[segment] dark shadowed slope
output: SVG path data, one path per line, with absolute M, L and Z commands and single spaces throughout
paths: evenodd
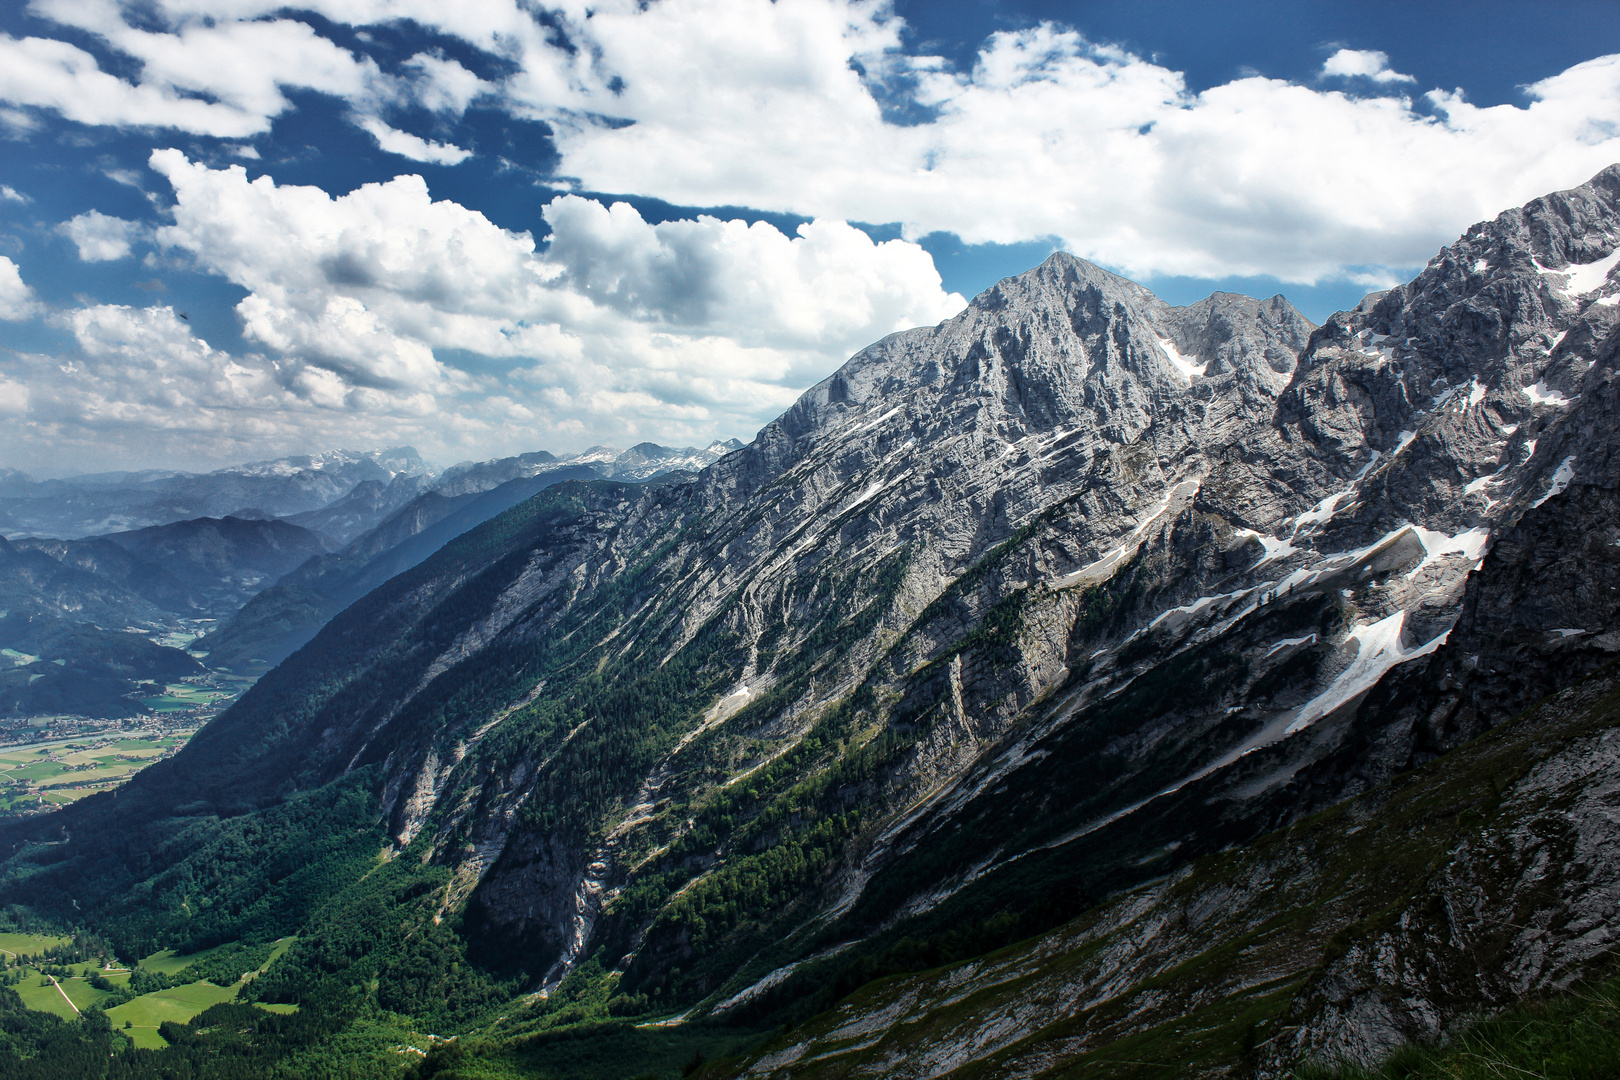
M 197 935 L 178 907 L 194 880 L 220 881 L 210 935 L 313 927 L 258 990 L 296 999 L 333 979 L 389 1002 L 494 1001 L 514 987 L 559 989 L 568 978 L 646 1005 L 792 1019 L 911 961 L 976 957 L 1388 780 L 1586 673 L 1620 649 L 1597 562 L 1611 547 L 1617 422 L 1615 237 L 1620 235 L 1620 168 L 1474 227 L 1410 282 L 1314 328 L 1285 302 L 1223 295 L 1176 309 L 1137 285 L 1065 254 L 985 292 L 952 321 L 887 337 L 854 357 L 740 451 L 659 486 L 574 482 L 552 486 L 470 531 L 354 603 L 171 760 L 40 825 L 11 829 L 0 898 L 28 895 L 157 941 Z M 293 818 L 315 852 L 386 839 L 384 858 L 301 907 L 277 906 L 287 887 L 246 853 L 227 875 L 213 844 Z M 1346 1039 L 1388 1020 L 1341 1012 Z

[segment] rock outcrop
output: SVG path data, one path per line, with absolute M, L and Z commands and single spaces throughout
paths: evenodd
M 830 994 L 899 949 L 1034 931 L 1371 787 L 1442 752 L 1600 666 L 1614 653 L 1613 522 L 1620 167 L 1472 229 L 1412 281 L 1314 328 L 1286 303 L 1219 294 L 1185 309 L 1068 254 L 1000 283 L 941 326 L 897 333 L 863 350 L 741 449 L 660 484 L 558 483 L 473 530 L 357 601 L 172 761 L 144 772 L 120 797 L 122 808 L 182 801 L 238 813 L 373 768 L 395 853 L 449 870 L 436 912 L 459 916 L 481 959 L 548 988 L 591 955 L 652 1001 L 769 1013 L 802 994 Z

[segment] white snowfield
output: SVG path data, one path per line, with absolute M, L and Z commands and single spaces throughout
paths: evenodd
M 1535 405 L 1550 405 L 1558 407 L 1563 407 L 1570 404 L 1570 399 L 1566 398 L 1557 391 L 1548 389 L 1543 381 L 1539 381 L 1532 386 L 1523 388 L 1522 393 Z
M 1186 359 L 1182 356 L 1172 340 L 1168 338 L 1157 338 L 1157 342 L 1175 368 L 1190 380 L 1194 377 L 1203 377 L 1207 368 L 1207 364 L 1197 365 Z
M 1537 271 L 1544 276 L 1562 277 L 1563 281 L 1559 288 L 1570 296 L 1583 295 L 1603 287 L 1610 273 L 1620 261 L 1620 247 L 1616 250 L 1598 261 L 1586 264 L 1572 264 L 1562 269 L 1551 269 L 1535 263 Z
M 1238 530 L 1238 535 L 1252 537 L 1260 542 L 1264 550 L 1264 554 L 1256 565 L 1257 567 L 1273 561 L 1288 557 L 1298 551 L 1290 539 L 1286 540 L 1258 532 L 1251 529 Z
M 1562 493 L 1569 485 L 1575 475 L 1574 464 L 1576 460 L 1576 455 L 1571 455 L 1563 459 L 1553 476 L 1548 491 L 1534 503 L 1532 507 L 1539 507 L 1550 499 Z
M 1415 578 L 1422 570 L 1449 555 L 1461 555 L 1478 566 L 1490 537 L 1490 530 L 1484 527 L 1476 527 L 1451 536 L 1418 526 L 1412 526 L 1413 530 L 1422 542 L 1426 552 L 1425 558 L 1407 575 L 1408 579 Z
M 1423 645 L 1408 650 L 1402 643 L 1406 613 L 1404 609 L 1372 624 L 1365 624 L 1352 630 L 1349 641 L 1358 649 L 1355 658 L 1325 691 L 1302 706 L 1284 731 L 1284 735 L 1295 734 L 1373 687 L 1389 669 L 1399 664 L 1432 652 L 1445 642 L 1450 629 Z
M 1317 638 L 1315 632 L 1302 637 L 1281 639 L 1270 647 L 1264 655 L 1268 657 L 1284 649 L 1300 645 L 1314 644 Z

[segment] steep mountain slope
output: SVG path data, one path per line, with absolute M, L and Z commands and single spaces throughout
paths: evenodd
M 314 556 L 259 592 L 203 643 L 211 666 L 247 673 L 275 665 L 309 641 L 333 616 L 380 584 L 422 562 L 450 540 L 558 482 L 596 478 L 596 473 L 586 466 L 559 466 L 531 477 L 509 480 L 489 490 L 475 490 L 448 496 L 435 489 L 421 494 L 377 527 L 356 538 L 340 552 Z M 462 475 L 459 487 L 469 483 Z
M 34 828 L 61 844 L 15 847 L 0 898 L 70 896 L 87 917 L 181 938 L 181 883 L 204 877 L 172 837 L 367 792 L 390 839 L 390 938 L 437 942 L 435 957 L 364 969 L 381 1001 L 425 1001 L 466 975 L 455 956 L 545 991 L 590 968 L 629 998 L 763 1016 L 806 1014 L 914 955 L 963 958 L 1059 923 L 1126 889 L 1380 783 L 1603 663 L 1615 649 L 1610 592 L 1589 575 L 1550 584 L 1527 610 L 1514 603 L 1542 575 L 1541 533 L 1607 545 L 1615 425 L 1620 167 L 1472 229 L 1414 280 L 1314 329 L 1285 302 L 1219 294 L 1187 309 L 1065 254 L 984 293 L 952 321 L 888 337 L 854 357 L 739 452 L 660 484 L 564 483 L 519 503 L 362 597 L 189 744 L 118 792 L 6 834 L 15 846 Z M 300 940 L 262 989 L 293 998 L 350 970 L 360 946 L 333 933 Z M 231 876 L 232 911 L 277 894 L 280 879 L 251 870 Z M 1491 588 L 1468 584 L 1494 537 L 1504 547 Z M 211 934 L 231 934 L 231 915 L 211 910 Z
M 669 448 L 646 442 L 622 452 L 600 447 L 562 458 L 542 450 L 486 462 L 465 462 L 451 467 L 433 482 L 399 478 L 385 491 L 362 490 L 364 484 L 332 507 L 287 519 L 348 535 L 372 513 L 366 507 L 400 509 L 350 542 L 342 552 L 313 559 L 259 594 L 207 642 L 210 664 L 241 672 L 256 671 L 279 662 L 302 645 L 343 608 L 389 578 L 421 562 L 448 541 L 550 485 L 571 480 L 610 479 L 650 480 L 678 471 L 700 469 L 742 445 L 734 440 L 703 448 Z M 403 504 L 397 501 L 407 491 L 422 492 Z
M 1001 953 L 878 984 L 762 1048 L 749 1061 L 711 1075 L 762 1077 L 1107 1076 L 1289 1076 L 1299 1060 L 1376 1062 L 1404 1043 L 1433 1040 L 1484 1010 L 1568 986 L 1618 943 L 1608 916 L 1620 895 L 1620 854 L 1610 834 L 1620 723 L 1620 683 L 1612 668 L 1439 762 L 1321 814 L 1113 898 L 1073 923 Z M 906 959 L 920 969 L 930 958 L 920 953 Z
M 1620 894 L 1620 854 L 1611 827 L 1620 708 L 1620 473 L 1614 467 L 1620 428 L 1610 422 L 1582 444 L 1594 476 L 1548 499 L 1501 533 L 1466 587 L 1462 615 L 1444 645 L 1376 686 L 1353 714 L 1342 750 L 1295 777 L 1292 805 L 1308 805 L 1349 777 L 1387 768 L 1391 742 L 1420 767 L 1306 820 L 1117 896 L 1075 922 L 991 959 L 970 961 L 864 993 L 768 1048 L 734 1073 L 749 1076 L 935 1076 L 974 1065 L 985 1076 L 1032 1076 L 1060 1062 L 1084 1075 L 1223 1075 L 1239 1064 L 1253 1076 L 1284 1076 L 1299 1059 L 1376 1061 L 1402 1043 L 1433 1040 L 1479 1012 L 1572 983 L 1620 943 L 1608 915 Z M 1611 373 L 1583 394 L 1600 416 L 1620 404 L 1613 340 L 1600 360 Z M 1207 782 L 1180 798 L 1179 813 L 1208 814 L 1220 805 L 1220 790 Z M 939 957 L 913 944 L 892 950 L 890 970 L 926 968 Z M 783 977 L 722 1003 L 721 1009 L 760 1011 Z M 1501 725 L 1445 758 L 1436 752 L 1487 724 Z

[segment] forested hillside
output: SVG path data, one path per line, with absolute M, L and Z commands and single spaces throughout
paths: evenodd
M 122 962 L 291 941 L 212 1015 L 164 1034 L 174 1061 L 210 1054 L 258 1076 L 311 1068 L 481 1075 L 669 1075 L 724 1054 L 708 1075 L 1034 1073 L 1116 1044 L 1132 1068 L 1282 1076 L 1298 1062 L 1340 1054 L 1370 1064 L 1404 1041 L 1431 1039 L 1481 1011 L 1567 986 L 1604 962 L 1614 861 L 1603 829 L 1620 593 L 1620 281 L 1609 281 L 1620 224 L 1620 167 L 1471 229 L 1413 280 L 1314 327 L 1286 302 L 1220 293 L 1186 308 L 1062 253 L 984 293 L 954 320 L 890 336 L 859 353 L 736 453 L 654 483 L 573 480 L 544 487 L 358 597 L 171 759 L 46 819 L 1 826 L 0 902 L 102 938 Z M 1476 935 L 1482 914 L 1517 931 Z

